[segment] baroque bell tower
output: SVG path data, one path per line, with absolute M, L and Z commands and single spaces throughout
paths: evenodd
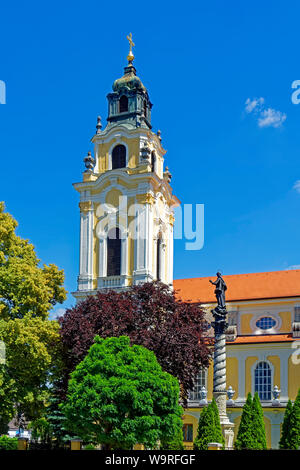
M 98 117 L 96 132 L 92 139 L 94 146 L 94 157 L 90 151 L 84 160 L 86 168 L 83 174 L 83 181 L 73 185 L 80 194 L 80 262 L 77 291 L 73 293 L 76 299 L 80 300 L 100 289 L 122 289 L 135 284 L 159 280 L 166 284 L 173 285 L 173 239 L 174 209 L 180 202 L 172 193 L 170 172 L 164 165 L 164 157 L 166 153 L 162 146 L 160 132 L 153 133 L 151 122 L 151 111 L 152 107 L 147 90 L 136 73 L 132 49 L 134 45 L 131 33 L 127 38 L 131 47 L 127 56 L 128 64 L 124 70 L 124 75 L 113 83 L 113 91 L 107 95 L 108 103 L 107 126 L 102 130 L 101 118 Z

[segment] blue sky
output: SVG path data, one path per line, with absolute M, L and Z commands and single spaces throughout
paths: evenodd
M 134 40 L 137 72 L 147 87 L 153 104 L 152 122 L 154 130 L 161 129 L 164 146 L 167 150 L 166 161 L 173 175 L 174 192 L 183 203 L 205 203 L 205 244 L 201 251 L 185 251 L 183 241 L 175 241 L 175 278 L 214 275 L 217 269 L 226 274 L 279 270 L 300 264 L 300 193 L 293 187 L 300 178 L 299 159 L 300 106 L 291 103 L 292 82 L 300 78 L 298 49 L 300 6 L 298 2 L 260 1 L 222 1 L 173 3 L 169 1 L 133 4 L 122 2 L 59 2 L 55 0 L 48 4 L 34 1 L 6 3 L 1 6 L 1 52 L 0 79 L 6 83 L 6 105 L 0 105 L 1 198 L 19 223 L 18 234 L 32 241 L 41 260 L 46 263 L 53 262 L 65 270 L 67 291 L 75 290 L 78 271 L 79 225 L 78 196 L 71 184 L 81 180 L 84 156 L 92 148 L 90 141 L 95 129 L 97 114 L 101 115 L 104 123 L 107 115 L 107 95 L 114 80 L 122 75 L 128 49 L 126 36 L 131 30 Z M 74 304 L 70 294 L 65 306 Z

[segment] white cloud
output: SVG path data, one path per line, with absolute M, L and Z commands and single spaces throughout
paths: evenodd
M 296 270 L 300 269 L 300 265 L 293 265 L 291 266 L 290 266 L 286 269 L 289 270 L 293 270 L 298 269 Z
M 252 98 L 254 99 L 247 98 L 245 105 L 245 110 L 248 114 L 252 113 L 256 115 L 257 119 L 258 126 L 262 128 L 269 127 L 279 128 L 287 118 L 286 114 L 272 108 L 265 108 L 265 99 L 262 97 L 259 98 Z
M 258 123 L 259 127 L 272 127 L 277 128 L 281 126 L 286 119 L 286 114 L 271 108 L 269 108 L 264 110 L 260 113 L 260 117 L 258 119 Z
M 295 188 L 296 192 L 300 193 L 300 180 L 297 180 L 294 185 L 293 188 L 294 190 Z
M 66 309 L 64 308 L 57 308 L 57 309 L 50 313 L 49 315 L 49 319 L 51 320 L 55 320 L 64 315 L 66 311 Z
M 250 113 L 254 111 L 258 112 L 257 111 L 263 106 L 264 102 L 265 101 L 263 97 L 259 97 L 261 98 L 255 98 L 251 100 L 250 98 L 247 99 L 245 103 L 245 109 L 247 113 Z

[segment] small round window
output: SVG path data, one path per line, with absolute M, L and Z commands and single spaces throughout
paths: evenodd
M 261 329 L 263 330 L 267 330 L 272 328 L 276 325 L 276 321 L 271 317 L 262 317 L 256 322 L 256 326 Z

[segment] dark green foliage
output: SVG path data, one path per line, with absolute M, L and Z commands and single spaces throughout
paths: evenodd
M 293 405 L 292 410 L 289 417 L 289 429 L 287 434 L 286 441 L 287 449 L 292 449 L 296 450 L 299 449 L 300 445 L 300 390 L 299 390 L 295 401 Z
M 252 423 L 253 431 L 255 437 L 256 445 L 255 450 L 263 450 L 267 449 L 266 436 L 264 421 L 263 416 L 263 412 L 257 391 L 254 395 L 252 406 L 252 413 L 253 419 Z
M 289 449 L 289 445 L 288 438 L 290 427 L 290 419 L 293 407 L 291 400 L 289 400 L 286 407 L 282 427 L 281 437 L 279 443 L 279 448 L 282 449 Z
M 213 397 L 213 399 L 210 406 L 212 407 L 214 414 L 215 434 L 215 438 L 214 442 L 217 442 L 222 444 L 224 448 L 225 442 L 225 440 L 223 435 L 221 426 L 220 422 L 219 411 L 215 400 Z
M 236 450 L 255 449 L 255 441 L 253 429 L 252 425 L 253 419 L 253 408 L 252 406 L 253 402 L 251 393 L 248 393 L 247 399 L 245 405 L 244 405 L 240 423 L 238 431 L 236 440 L 235 441 L 234 446 Z
M 17 450 L 18 443 L 18 439 L 17 438 L 13 438 L 6 436 L 0 436 L 0 450 Z
M 68 428 L 79 435 L 85 442 L 97 442 L 105 445 L 107 449 L 130 449 L 137 443 L 143 444 L 148 448 L 155 448 L 159 440 L 171 438 L 180 432 L 182 425 L 182 408 L 178 405 L 179 395 L 179 381 L 169 374 L 163 371 L 156 358 L 154 353 L 139 345 L 130 346 L 130 338 L 123 336 L 103 339 L 96 335 L 94 344 L 90 348 L 88 354 L 76 368 L 72 374 L 69 382 L 67 398 L 62 407 L 68 421 Z
M 83 449 L 84 450 L 96 450 L 96 447 L 92 444 L 88 444 L 84 446 Z
M 194 442 L 194 450 L 207 450 L 207 444 L 211 442 L 216 442 L 223 443 L 223 435 L 221 439 L 218 430 L 218 422 L 216 425 L 216 416 L 215 412 L 214 405 L 210 404 L 203 409 L 200 415 L 198 427 L 198 431 L 197 436 Z M 219 413 L 218 416 L 219 419 Z
M 256 392 L 253 399 L 250 392 L 244 406 L 236 440 L 234 446 L 238 450 L 263 450 L 267 448 L 266 441 L 265 427 L 263 417 L 263 412 L 258 395 Z
M 29 424 L 28 428 L 31 432 L 31 438 L 30 447 L 32 451 L 36 444 L 38 448 L 51 449 L 51 434 L 50 425 L 48 421 L 44 417 L 36 419 Z
M 184 450 L 183 441 L 183 436 L 182 427 L 178 432 L 173 438 L 169 439 L 162 438 L 161 441 L 160 449 L 163 450 Z
M 54 384 L 49 400 L 49 405 L 46 411 L 46 417 L 49 423 L 51 432 L 51 443 L 52 449 L 64 449 L 66 445 L 72 437 L 66 429 L 66 417 L 62 412 L 60 406 L 62 401 L 60 397 L 59 388 L 60 384 Z

